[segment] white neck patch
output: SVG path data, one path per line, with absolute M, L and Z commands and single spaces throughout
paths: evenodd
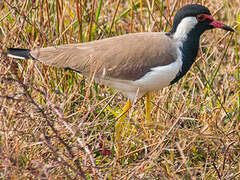
M 195 26 L 198 22 L 196 18 L 192 16 L 193 17 L 187 17 L 181 20 L 181 21 L 177 27 L 176 32 L 174 34 L 173 38 L 178 40 L 183 41 L 187 39 L 188 35 L 188 34 Z

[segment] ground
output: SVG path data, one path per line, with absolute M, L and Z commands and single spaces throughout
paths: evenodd
M 147 179 L 240 179 L 240 173 L 240 79 L 239 68 L 240 42 L 239 38 L 240 22 L 239 0 L 197 1 L 126 0 L 92 1 L 81 0 L 77 1 L 47 0 L 43 1 L 17 0 L 2 0 L 0 4 L 0 47 L 1 51 L 0 64 L 0 179 Z M 8 47 L 30 48 L 39 46 L 43 47 L 64 44 L 85 42 L 133 32 L 150 31 L 169 31 L 176 10 L 188 3 L 201 3 L 208 7 L 215 18 L 234 28 L 236 33 L 231 33 L 217 29 L 206 32 L 201 38 L 201 45 L 198 57 L 188 74 L 177 83 L 160 91 L 153 93 L 152 104 L 153 109 L 151 113 L 155 126 L 147 127 L 144 123 L 144 98 L 137 101 L 127 115 L 125 124 L 130 124 L 122 139 L 120 152 L 116 154 L 115 125 L 117 118 L 106 107 L 117 110 L 122 108 L 127 100 L 123 95 L 109 88 L 95 83 L 72 71 L 54 68 L 35 61 L 18 60 L 6 57 L 3 52 Z

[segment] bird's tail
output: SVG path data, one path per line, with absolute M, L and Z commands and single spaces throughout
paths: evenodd
M 28 49 L 12 48 L 8 48 L 7 51 L 7 56 L 14 58 L 23 59 L 29 59 L 33 57 L 30 55 L 30 50 Z

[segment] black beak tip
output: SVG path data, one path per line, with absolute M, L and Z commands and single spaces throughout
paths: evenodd
M 227 31 L 234 32 L 234 30 L 230 27 L 226 25 L 224 25 L 222 29 L 226 30 Z

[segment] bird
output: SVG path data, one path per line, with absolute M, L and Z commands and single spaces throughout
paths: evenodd
M 146 123 L 152 124 L 151 115 L 151 92 L 173 84 L 183 77 L 189 70 L 197 57 L 201 35 L 207 30 L 218 28 L 228 31 L 235 32 L 232 28 L 214 19 L 207 7 L 199 4 L 188 4 L 179 9 L 176 14 L 173 21 L 172 28 L 167 32 L 146 32 L 132 33 L 84 43 L 63 45 L 40 48 L 39 47 L 31 49 L 7 48 L 7 55 L 12 58 L 36 60 L 48 65 L 72 70 L 84 75 L 93 77 L 95 81 L 121 92 L 129 98 L 122 111 L 122 116 L 116 123 L 115 128 L 119 129 L 116 135 L 120 134 L 122 130 L 119 124 L 123 122 L 126 114 L 134 100 L 146 95 L 147 99 L 145 104 L 146 108 L 145 115 Z

